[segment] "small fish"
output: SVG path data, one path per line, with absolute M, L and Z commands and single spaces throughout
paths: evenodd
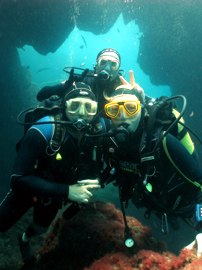
M 189 116 L 192 117 L 194 116 L 194 111 L 192 111 Z
M 83 49 L 84 47 L 84 45 L 80 45 L 80 49 Z
M 108 42 L 110 42 L 112 40 L 109 38 L 107 36 L 104 40 Z
M 82 61 L 81 66 L 84 66 L 86 64 L 83 62 Z
M 87 43 L 83 35 L 81 35 L 82 38 L 86 48 L 87 48 Z
M 42 68 L 36 71 L 39 72 L 37 73 L 45 71 L 51 69 L 49 68 Z

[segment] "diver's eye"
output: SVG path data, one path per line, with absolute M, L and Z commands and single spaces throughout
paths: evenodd
M 102 59 L 100 62 L 100 66 L 105 66 L 107 64 L 107 60 Z
M 78 110 L 78 109 L 80 106 L 80 102 L 77 101 L 73 101 L 71 104 L 69 109 L 71 110 L 69 111 L 74 111 Z
M 87 112 L 90 113 L 91 113 L 92 109 L 92 107 L 91 103 L 85 103 L 85 107 Z
M 117 69 L 118 67 L 118 63 L 116 62 L 111 62 L 111 65 L 113 69 Z
M 118 115 L 119 109 L 119 105 L 117 104 L 110 104 L 105 107 L 106 110 L 106 114 L 110 117 L 114 118 Z
M 137 110 L 137 104 L 135 103 L 128 103 L 126 104 L 125 105 L 125 106 L 128 112 L 133 113 L 135 113 Z

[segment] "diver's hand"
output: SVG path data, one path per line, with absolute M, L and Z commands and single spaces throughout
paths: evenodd
M 125 87 L 131 90 L 131 89 L 135 89 L 141 94 L 143 101 L 145 98 L 145 96 L 144 91 L 142 87 L 140 87 L 140 85 L 135 82 L 135 79 L 133 70 L 130 70 L 129 73 L 130 79 L 130 83 L 125 80 L 123 76 L 119 76 L 120 80 L 122 83 L 122 85 L 117 87 L 117 89 L 124 86 Z
M 190 250 L 194 248 L 196 248 L 197 257 L 201 257 L 202 255 L 202 233 L 200 233 L 196 235 L 196 239 L 184 248 L 187 249 L 189 249 Z
M 87 180 L 82 180 L 77 182 L 77 184 L 71 185 L 69 187 L 69 194 L 68 199 L 72 201 L 74 201 L 78 203 L 88 203 L 91 198 L 94 195 L 88 190 L 91 189 L 97 189 L 101 187 L 98 179 L 93 180 L 89 179 L 85 179 Z

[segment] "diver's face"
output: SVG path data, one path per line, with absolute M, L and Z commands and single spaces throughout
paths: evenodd
M 79 98 L 76 98 L 70 99 L 66 101 L 66 105 L 65 112 L 68 119 L 73 123 L 79 120 L 80 119 L 84 120 L 88 123 L 90 123 L 97 112 L 97 102 L 92 100 L 89 98 L 77 97 Z
M 137 97 L 134 95 L 124 94 L 126 95 L 120 95 L 113 98 L 105 107 L 106 114 L 110 117 L 114 127 L 124 126 L 127 130 L 131 132 L 135 132 L 140 122 L 141 114 L 141 106 L 139 101 Z
M 101 76 L 98 78 L 105 80 L 114 81 L 118 75 L 119 71 L 120 63 L 118 56 L 113 52 L 108 52 L 101 54 L 97 61 L 95 68 L 95 72 Z

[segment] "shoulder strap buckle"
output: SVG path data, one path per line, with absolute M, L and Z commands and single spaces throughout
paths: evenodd
M 53 134 L 48 147 L 47 152 L 48 150 L 49 149 L 52 153 L 53 154 L 59 151 L 62 144 L 64 140 L 65 136 L 65 128 L 62 124 L 56 123 L 54 127 L 54 129 Z M 54 116 L 56 122 L 59 122 L 61 119 L 61 114 L 58 114 Z

